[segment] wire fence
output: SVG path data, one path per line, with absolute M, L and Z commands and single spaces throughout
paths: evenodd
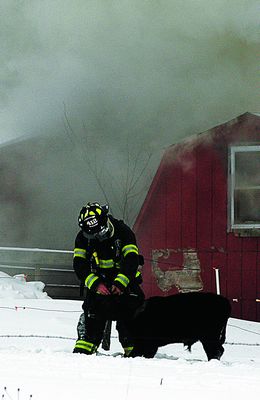
M 47 309 L 38 307 L 18 306 L 9 307 L 7 306 L 0 306 L 0 309 L 6 309 L 14 311 L 25 310 L 33 310 L 43 312 L 51 312 L 72 313 L 76 313 L 81 314 L 83 310 L 76 310 L 54 309 Z M 57 339 L 76 340 L 76 338 L 62 336 L 44 335 L 36 335 L 32 334 L 28 335 L 14 335 L 7 334 L 3 335 L 0 335 L 1 338 L 38 338 L 53 339 Z M 227 327 L 232 327 L 240 330 L 245 332 L 260 336 L 260 332 L 259 332 L 241 327 L 234 324 L 229 323 Z M 228 345 L 251 346 L 260 346 L 260 342 L 258 343 L 254 343 L 232 342 L 228 342 L 228 341 L 224 343 Z M 113 336 L 110 337 L 114 339 L 118 337 L 112 335 Z
M 75 341 L 78 339 L 75 337 L 58 336 L 54 335 L 38 335 L 34 334 L 26 335 L 16 334 L 18 335 L 12 334 L 6 334 L 4 335 L 0 334 L 0 338 L 16 338 L 21 339 L 26 338 L 33 339 L 31 338 L 47 339 L 51 339 L 68 340 Z M 234 346 L 232 345 L 239 346 L 253 346 L 257 347 L 260 346 L 260 343 L 255 343 L 235 342 L 231 342 L 227 341 L 226 340 L 225 345 L 229 345 Z M 118 337 L 114 335 L 111 335 L 111 339 L 118 339 Z

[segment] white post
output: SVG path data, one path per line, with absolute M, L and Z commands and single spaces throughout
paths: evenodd
M 215 272 L 216 286 L 216 292 L 219 296 L 220 294 L 220 281 L 219 272 L 219 268 L 214 268 Z

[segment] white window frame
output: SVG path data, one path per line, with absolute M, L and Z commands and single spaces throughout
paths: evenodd
M 239 152 L 260 152 L 260 145 L 242 145 L 238 146 L 230 146 L 230 165 L 229 172 L 230 170 L 229 183 L 229 223 L 231 230 L 248 229 L 260 229 L 260 223 L 235 223 L 235 203 L 234 199 L 235 187 L 235 174 L 236 170 L 235 159 L 235 155 Z M 260 184 L 259 187 L 260 190 Z

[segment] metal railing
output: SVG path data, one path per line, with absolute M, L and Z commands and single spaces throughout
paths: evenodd
M 33 281 L 42 281 L 45 285 L 45 290 L 50 297 L 58 299 L 79 299 L 79 282 L 72 267 L 73 251 L 27 248 L 0 247 L 0 271 L 4 272 L 11 276 L 18 274 L 24 274 L 28 282 Z

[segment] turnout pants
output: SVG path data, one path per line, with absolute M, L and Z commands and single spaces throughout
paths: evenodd
M 106 296 L 88 291 L 83 306 L 84 313 L 80 318 L 78 325 L 78 338 L 73 352 L 77 353 L 92 354 L 96 352 L 102 340 L 107 319 L 117 321 L 116 326 L 121 344 L 124 349 L 126 355 L 133 349 L 131 337 L 126 327 L 125 321 L 131 318 L 136 310 L 144 301 L 144 295 L 140 287 L 138 286 L 135 291 L 118 295 L 108 295 Z

